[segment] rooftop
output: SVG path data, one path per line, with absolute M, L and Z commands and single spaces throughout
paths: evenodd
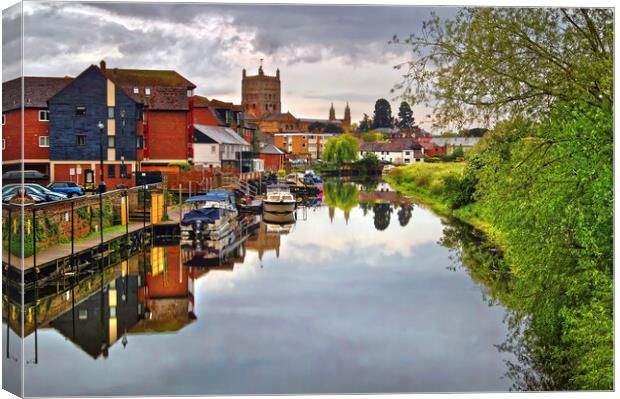
M 57 93 L 74 79 L 71 77 L 32 77 L 26 76 L 24 79 L 24 108 L 47 108 L 47 100 Z M 21 92 L 21 77 L 11 80 L 2 83 L 2 108 L 3 112 L 21 108 L 22 99 Z

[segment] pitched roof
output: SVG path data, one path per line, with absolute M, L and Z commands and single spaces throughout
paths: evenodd
M 195 85 L 175 71 L 171 70 L 150 70 L 132 69 L 104 68 L 98 67 L 102 74 L 122 88 L 125 93 L 135 101 L 146 105 L 153 110 L 189 110 L 189 105 L 187 90 L 195 89 Z M 150 94 L 146 95 L 146 88 L 150 89 Z M 136 87 L 138 89 L 138 93 L 133 92 Z
M 268 121 L 276 121 L 284 119 L 285 117 L 289 117 L 293 119 L 297 119 L 289 112 L 285 113 L 272 113 L 263 118 L 263 120 Z
M 71 77 L 32 77 L 26 76 L 24 79 L 24 108 L 47 108 L 47 100 L 61 90 L 74 79 Z M 2 108 L 3 112 L 21 108 L 22 97 L 21 94 L 21 77 L 8 81 L 2 83 Z
M 279 149 L 272 144 L 269 144 L 262 149 L 260 151 L 261 154 L 269 154 L 280 155 L 284 155 L 284 152 Z
M 227 127 L 214 126 L 210 126 L 198 124 L 194 124 L 194 133 L 198 140 L 200 139 L 200 133 L 210 138 L 220 144 L 250 145 L 244 139 L 231 129 Z
M 193 98 L 194 103 L 194 107 L 201 108 L 205 108 L 210 106 L 210 100 L 206 97 L 198 95 L 194 95 Z
M 414 143 L 410 143 L 406 141 L 396 140 L 398 141 L 382 142 L 360 142 L 360 151 L 385 152 L 397 152 L 414 149 Z
M 447 138 L 443 137 L 438 137 L 431 140 L 439 146 L 449 145 L 458 146 L 464 146 L 469 147 L 477 144 L 481 137 L 457 137 Z

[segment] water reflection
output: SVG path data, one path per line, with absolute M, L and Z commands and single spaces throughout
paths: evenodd
M 495 293 L 510 288 L 500 263 L 493 267 L 494 254 L 482 243 L 474 244 L 471 231 L 457 225 L 444 225 L 436 216 L 414 204 L 382 182 L 327 181 L 324 198 L 309 199 L 299 206 L 293 220 L 272 220 L 251 215 L 241 216 L 232 234 L 215 240 L 168 242 L 168 246 L 151 243 L 142 252 L 120 254 L 118 261 L 82 274 L 28 288 L 25 314 L 26 358 L 39 360 L 27 366 L 28 395 L 60 395 L 262 393 L 389 392 L 506 390 L 519 379 L 509 364 L 520 366 L 523 362 L 508 345 L 495 347 L 511 331 L 502 322 L 508 313 Z M 4 320 L 15 319 L 20 311 L 18 300 L 5 296 Z M 470 267 L 470 259 L 483 260 L 489 272 Z M 79 384 L 61 376 L 80 374 Z M 75 344 L 69 347 L 59 336 Z M 480 302 L 481 290 L 486 302 Z

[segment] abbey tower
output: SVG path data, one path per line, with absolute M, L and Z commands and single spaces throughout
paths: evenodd
M 269 76 L 265 75 L 261 64 L 258 70 L 258 75 L 251 76 L 247 76 L 244 68 L 242 72 L 242 106 L 246 114 L 260 120 L 265 115 L 274 113 L 279 114 L 281 111 L 281 91 L 280 72 L 278 68 L 275 76 Z

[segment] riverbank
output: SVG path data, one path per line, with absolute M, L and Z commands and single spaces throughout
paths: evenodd
M 500 247 L 505 247 L 505 242 L 498 229 L 484 219 L 479 208 L 476 203 L 467 204 L 457 209 L 452 209 L 456 198 L 460 193 L 459 183 L 463 178 L 465 163 L 461 162 L 453 162 L 449 163 L 420 163 L 398 168 L 383 177 L 393 188 L 408 196 L 417 202 L 427 206 L 441 216 L 455 218 L 483 232 L 492 243 Z
M 492 287 L 493 296 L 516 313 L 507 321 L 511 324 L 522 324 L 521 332 L 510 345 L 518 347 L 534 366 L 529 370 L 516 368 L 515 372 L 528 381 L 525 390 L 589 389 L 594 390 L 609 390 L 613 385 L 613 278 L 600 271 L 607 264 L 603 256 L 576 246 L 575 241 L 560 228 L 563 221 L 558 219 L 559 211 L 545 213 L 549 198 L 533 203 L 535 193 L 527 192 L 528 197 L 506 190 L 500 178 L 510 181 L 511 175 L 494 175 L 492 180 L 479 181 L 489 169 L 478 169 L 473 173 L 467 169 L 467 163 L 413 164 L 398 168 L 383 178 L 395 189 L 428 206 L 439 215 L 455 218 L 483 232 L 490 243 L 501 249 L 503 259 L 497 274 L 495 261 L 484 262 L 486 254 L 474 245 L 460 247 L 463 263 L 468 265 Z M 501 195 L 495 196 L 494 190 L 501 190 Z M 448 243 L 450 234 L 446 233 Z

